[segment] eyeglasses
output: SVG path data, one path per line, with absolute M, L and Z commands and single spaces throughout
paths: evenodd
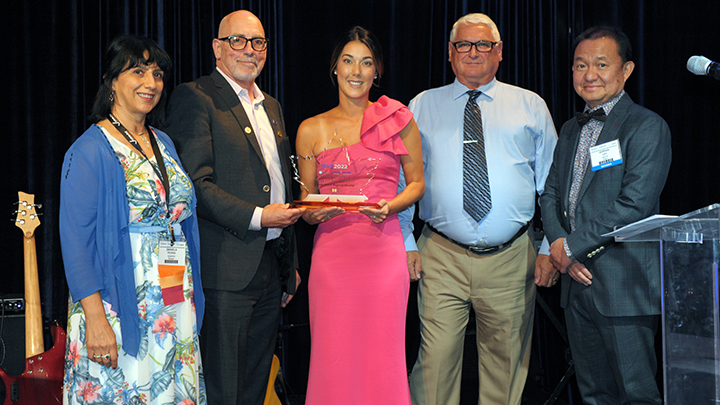
M 244 50 L 248 42 L 250 42 L 252 49 L 258 52 L 264 51 L 267 47 L 268 43 L 268 39 L 260 37 L 247 38 L 242 36 L 230 36 L 222 38 L 218 38 L 218 40 L 227 41 L 232 49 L 239 51 Z
M 474 43 L 467 41 L 460 41 L 452 43 L 458 53 L 469 53 L 474 45 L 477 51 L 477 52 L 484 53 L 490 52 L 498 42 L 491 42 L 482 40 Z

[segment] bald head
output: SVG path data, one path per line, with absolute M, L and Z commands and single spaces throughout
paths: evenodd
M 221 21 L 218 28 L 218 38 L 221 38 L 237 34 L 233 31 L 233 27 L 240 25 L 257 26 L 262 33 L 263 38 L 264 36 L 264 30 L 260 21 L 254 14 L 246 10 L 239 10 L 225 16 Z

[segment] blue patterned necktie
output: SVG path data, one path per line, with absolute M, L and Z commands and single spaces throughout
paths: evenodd
M 464 111 L 463 190 L 463 208 L 474 219 L 479 222 L 487 215 L 492 206 L 489 183 L 482 125 L 481 112 L 476 102 L 477 97 L 482 93 L 478 90 L 467 91 L 469 98 Z

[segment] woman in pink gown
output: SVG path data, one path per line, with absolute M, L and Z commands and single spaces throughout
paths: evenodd
M 333 53 L 331 73 L 337 80 L 340 104 L 331 110 L 304 121 L 298 131 L 297 141 L 298 165 L 303 198 L 310 194 L 367 196 L 366 202 L 378 205 L 354 210 L 332 207 L 306 211 L 303 219 L 311 224 L 319 224 L 315 238 L 308 286 L 311 330 L 311 356 L 306 405 L 344 404 L 397 405 L 410 404 L 405 353 L 405 320 L 410 279 L 405 250 L 397 213 L 417 201 L 424 193 L 424 182 L 420 136 L 411 112 L 401 103 L 383 96 L 375 103 L 369 102 L 369 92 L 376 78 L 382 74 L 381 52 L 375 36 L 360 27 L 355 27 L 339 40 Z M 397 191 L 401 166 L 408 186 L 399 195 Z

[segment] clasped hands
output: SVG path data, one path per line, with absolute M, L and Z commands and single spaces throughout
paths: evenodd
M 572 260 L 566 253 L 563 244 L 565 238 L 559 238 L 552 243 L 550 247 L 550 254 L 549 258 L 553 266 L 562 274 L 568 274 L 576 281 L 586 286 L 591 285 L 593 276 L 587 268 L 582 264 L 575 260 Z

